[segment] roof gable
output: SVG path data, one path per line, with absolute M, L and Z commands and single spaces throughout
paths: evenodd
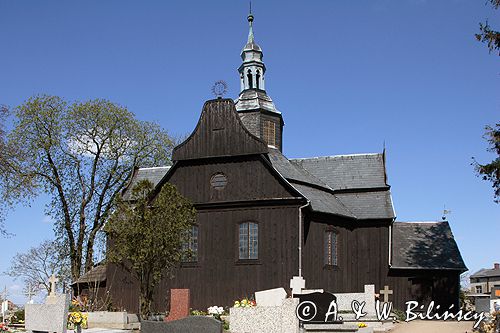
M 174 148 L 172 158 L 173 161 L 218 157 L 267 153 L 267 145 L 260 139 L 250 133 L 242 123 L 235 107 L 233 100 L 229 99 L 216 99 L 205 102 L 200 118 L 196 127 L 192 134 L 182 143 Z
M 446 222 L 397 222 L 393 224 L 392 261 L 392 268 L 413 269 L 449 269 L 453 270 L 466 271 L 467 269 L 454 238 L 449 224 Z

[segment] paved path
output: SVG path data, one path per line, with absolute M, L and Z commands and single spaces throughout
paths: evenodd
M 124 330 L 116 329 L 98 328 L 92 328 L 88 329 L 84 329 L 83 328 L 82 333 L 130 333 L 133 331 L 131 330 Z M 68 333 L 72 333 L 74 331 L 72 330 L 68 330 Z
M 472 333 L 473 322 L 461 321 L 463 322 L 451 321 L 428 321 L 416 320 L 408 323 L 403 322 L 396 325 L 394 329 L 389 332 L 394 333 L 466 333 Z

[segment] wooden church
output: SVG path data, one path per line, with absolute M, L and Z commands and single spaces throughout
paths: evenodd
M 283 287 L 291 293 L 290 282 L 294 276 L 304 280 L 306 289 L 323 289 L 330 292 L 362 292 L 365 284 L 375 284 L 376 291 L 388 286 L 394 291 L 390 299 L 396 309 L 403 309 L 405 301 L 412 300 L 427 304 L 431 299 L 444 306 L 458 303 L 460 274 L 467 270 L 447 222 L 397 222 L 387 181 L 384 153 L 345 155 L 290 159 L 282 154 L 283 117 L 267 93 L 262 49 L 255 41 L 252 29 L 253 15 L 248 15 L 249 33 L 248 40 L 241 53 L 242 63 L 239 69 L 241 92 L 236 100 L 218 98 L 205 103 L 196 127 L 190 136 L 174 149 L 171 167 L 136 169 L 124 194 L 126 199 L 129 191 L 139 180 L 148 179 L 159 188 L 167 182 L 174 184 L 181 193 L 193 202 L 198 212 L 197 223 L 193 228 L 189 247 L 194 254 L 176 270 L 174 278 L 163 281 L 156 292 L 154 308 L 160 312 L 166 310 L 168 291 L 172 288 L 189 288 L 192 309 L 204 309 L 213 305 L 231 305 L 237 299 L 252 295 L 255 291 Z M 116 267 L 108 266 L 101 275 L 99 283 L 108 289 L 114 307 L 138 313 L 138 288 L 128 275 Z M 86 284 L 84 275 L 79 283 Z

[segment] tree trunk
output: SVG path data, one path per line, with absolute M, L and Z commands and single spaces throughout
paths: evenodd
M 146 320 L 148 320 L 150 315 L 151 315 L 151 309 L 152 299 L 151 295 L 145 295 L 141 290 L 140 299 L 140 309 L 141 319 Z
M 84 269 L 85 272 L 90 271 L 93 267 L 94 262 L 93 261 L 93 256 L 94 248 L 93 250 L 95 239 L 95 234 L 91 233 L 87 242 L 86 250 L 87 250 L 86 254 L 86 258 L 85 262 Z

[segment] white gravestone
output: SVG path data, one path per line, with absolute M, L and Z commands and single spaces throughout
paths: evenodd
M 70 294 L 61 294 L 59 295 L 55 294 L 55 284 L 57 280 L 53 275 L 49 281 L 51 284 L 51 291 L 44 304 L 25 304 L 25 327 L 28 332 L 39 331 L 37 332 L 66 333 L 67 322 L 68 318 L 68 312 L 70 301 Z
M 286 299 L 287 295 L 286 291 L 282 288 L 273 289 L 262 291 L 255 292 L 255 299 L 258 306 L 281 306 L 284 300 Z

